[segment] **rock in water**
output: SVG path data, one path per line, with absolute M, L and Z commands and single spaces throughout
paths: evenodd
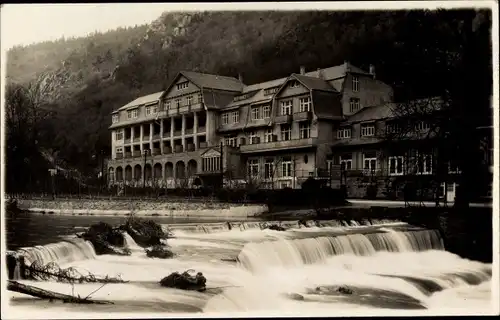
M 145 249 L 147 257 L 153 257 L 165 259 L 170 258 L 174 256 L 173 252 L 166 246 L 164 245 L 156 245 L 149 249 Z
M 195 276 L 191 276 L 187 270 L 182 275 L 177 272 L 172 273 L 168 276 L 164 278 L 160 281 L 160 285 L 164 287 L 176 288 L 183 290 L 187 290 L 206 291 L 206 279 L 200 271 Z

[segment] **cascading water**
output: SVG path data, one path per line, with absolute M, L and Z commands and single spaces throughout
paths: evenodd
M 40 264 L 44 265 L 50 262 L 65 263 L 88 259 L 94 259 L 96 256 L 94 248 L 90 242 L 77 238 L 41 246 L 31 247 L 18 250 L 25 258 L 25 260 L 28 265 L 36 261 Z
M 126 244 L 132 251 L 132 256 L 95 256 L 92 246 L 82 240 L 26 249 L 27 259 L 40 259 L 44 262 L 56 260 L 62 267 L 71 267 L 103 276 L 120 274 L 122 279 L 130 281 L 126 284 L 108 284 L 93 294 L 93 299 L 115 300 L 114 306 L 104 307 L 96 306 L 94 311 L 175 312 L 236 312 L 283 311 L 310 315 L 322 310 L 331 312 L 335 310 L 395 308 L 399 309 L 461 307 L 464 296 L 470 299 L 467 309 L 476 306 L 483 308 L 490 298 L 491 265 L 467 260 L 445 251 L 438 231 L 414 228 L 404 223 L 391 221 L 307 221 L 305 226 L 297 221 L 283 222 L 288 231 L 261 229 L 264 223 L 254 222 L 167 226 L 176 238 L 166 240 L 177 256 L 167 260 L 147 258 L 142 250 L 128 234 L 124 234 Z M 200 271 L 207 277 L 207 293 L 190 292 L 159 287 L 158 281 L 172 272 L 182 272 L 189 269 Z M 67 293 L 67 285 L 50 282 L 38 282 L 37 287 Z M 77 283 L 74 287 L 75 294 L 86 295 L 100 287 L 95 285 Z M 344 286 L 353 290 L 352 294 L 344 294 L 337 289 Z M 28 304 L 19 300 L 16 305 L 28 308 Z M 64 311 L 52 305 L 53 310 Z M 70 310 L 79 310 L 77 305 Z

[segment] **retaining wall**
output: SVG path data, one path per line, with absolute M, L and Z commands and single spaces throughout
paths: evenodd
M 36 212 L 67 215 L 128 215 L 133 213 L 139 216 L 172 216 L 176 217 L 189 216 L 212 217 L 246 217 L 259 215 L 268 211 L 267 205 L 239 205 L 223 203 L 211 202 L 198 203 L 194 202 L 170 202 L 150 200 L 139 201 L 121 200 L 87 200 L 83 199 L 57 200 L 36 200 L 18 199 L 18 207 L 25 210 Z

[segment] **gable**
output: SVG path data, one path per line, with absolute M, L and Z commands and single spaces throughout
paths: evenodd
M 163 99 L 169 99 L 173 97 L 186 95 L 201 91 L 200 88 L 194 83 L 180 73 L 177 76 L 167 89 L 163 95 Z
M 309 89 L 303 85 L 303 84 L 294 77 L 289 77 L 285 82 L 276 94 L 276 97 L 283 97 L 292 96 L 309 92 Z
M 212 148 L 210 149 L 209 149 L 202 154 L 201 155 L 202 158 L 208 158 L 219 157 L 221 156 L 220 152 Z

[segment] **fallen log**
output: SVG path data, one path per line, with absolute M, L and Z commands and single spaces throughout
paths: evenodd
M 76 297 L 69 295 L 59 293 L 46 290 L 36 287 L 30 285 L 22 284 L 16 281 L 8 280 L 7 290 L 24 294 L 43 299 L 54 300 L 59 300 L 65 303 L 90 304 L 114 304 L 110 301 L 98 300 L 90 300 L 88 297 L 84 298 Z

